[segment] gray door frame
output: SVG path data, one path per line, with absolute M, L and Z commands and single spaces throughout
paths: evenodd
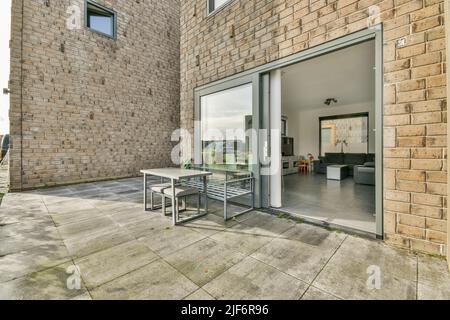
M 195 105 L 194 110 L 194 121 L 198 122 L 201 121 L 201 97 L 207 95 L 248 84 L 252 84 L 252 109 L 253 113 L 252 117 L 253 129 L 259 130 L 260 117 L 259 108 L 260 104 L 259 89 L 259 74 L 249 74 L 241 77 L 220 81 L 213 86 L 207 86 L 195 89 L 194 96 Z M 260 188 L 258 187 L 261 183 L 260 168 L 260 164 L 253 164 L 251 170 L 253 172 L 255 179 L 255 206 L 260 209 L 261 197 Z M 201 132 L 200 128 L 194 128 L 194 151 L 195 159 L 202 159 L 201 152 Z M 256 141 L 252 141 L 251 144 L 252 159 L 258 159 L 258 153 L 259 149 L 257 145 L 259 142 L 259 137 Z
M 194 109 L 194 120 L 200 120 L 200 101 L 202 96 L 241 85 L 251 83 L 253 84 L 253 123 L 256 130 L 267 126 L 262 120 L 267 119 L 261 109 L 263 105 L 268 105 L 264 100 L 268 96 L 263 94 L 267 87 L 264 78 L 271 71 L 307 60 L 370 40 L 375 40 L 375 57 L 376 61 L 375 74 L 376 78 L 375 97 L 376 121 L 376 231 L 377 238 L 383 238 L 384 227 L 383 208 L 383 98 L 383 38 L 382 25 L 380 24 L 325 43 L 317 46 L 289 56 L 217 81 L 195 88 L 194 93 L 195 108 Z M 261 179 L 260 174 L 260 164 L 254 166 L 253 171 L 257 177 L 256 184 L 257 195 L 256 198 L 256 206 L 260 207 L 267 204 L 267 201 L 261 202 L 261 199 L 269 197 L 267 184 L 269 179 Z M 200 131 L 196 130 L 194 143 L 196 155 L 201 152 Z M 259 155 L 262 144 L 258 136 L 258 142 L 253 144 L 252 151 L 254 157 Z M 264 194 L 260 193 L 264 190 Z

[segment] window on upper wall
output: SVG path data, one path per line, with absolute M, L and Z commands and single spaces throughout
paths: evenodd
M 90 30 L 106 36 L 112 38 L 116 38 L 116 13 L 112 10 L 104 7 L 90 0 L 86 0 L 86 27 Z
M 208 14 L 210 14 L 214 12 L 219 9 L 225 5 L 232 0 L 208 0 Z

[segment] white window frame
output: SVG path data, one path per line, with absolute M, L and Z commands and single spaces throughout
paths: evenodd
M 210 15 L 216 14 L 215 13 L 223 8 L 232 2 L 234 0 L 228 0 L 224 3 L 218 7 L 211 10 L 211 4 L 216 0 L 207 0 L 207 13 L 208 17 Z

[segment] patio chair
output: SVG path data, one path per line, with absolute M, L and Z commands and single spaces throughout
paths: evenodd
M 175 214 L 175 221 L 177 222 L 179 221 L 180 203 L 180 199 L 183 205 L 184 202 L 184 209 L 182 205 L 181 210 L 186 210 L 187 206 L 186 202 L 188 197 L 197 196 L 197 214 L 200 214 L 200 210 L 201 194 L 199 190 L 195 188 L 184 187 L 176 186 L 175 189 L 175 212 L 172 212 L 172 214 Z M 172 199 L 172 187 L 162 189 L 163 194 L 162 207 L 163 214 L 166 215 L 166 198 Z

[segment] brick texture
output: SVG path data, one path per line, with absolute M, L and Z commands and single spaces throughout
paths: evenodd
M 210 16 L 206 15 L 206 0 L 194 0 L 181 2 L 181 126 L 193 131 L 194 100 L 193 93 L 196 87 L 251 69 L 340 37 L 367 28 L 367 20 L 371 6 L 377 6 L 380 13 L 378 18 L 383 25 L 384 57 L 384 148 L 385 238 L 387 242 L 414 250 L 443 255 L 445 251 L 447 179 L 447 140 L 446 131 L 447 113 L 445 69 L 445 57 L 444 6 L 441 0 L 414 0 L 410 1 L 384 0 L 302 0 L 277 1 L 263 0 L 241 1 L 235 0 L 218 12 Z M 397 48 L 396 41 L 404 37 L 407 45 Z
M 10 173 L 11 189 L 16 190 L 103 179 L 136 176 L 143 167 L 169 166 L 172 146 L 170 140 L 172 131 L 179 127 L 179 40 L 180 36 L 179 17 L 179 0 L 140 1 L 98 0 L 97 2 L 115 10 L 118 15 L 117 40 L 110 39 L 82 28 L 69 31 L 66 25 L 69 5 L 79 5 L 83 25 L 84 0 L 12 0 L 11 82 L 11 138 Z

